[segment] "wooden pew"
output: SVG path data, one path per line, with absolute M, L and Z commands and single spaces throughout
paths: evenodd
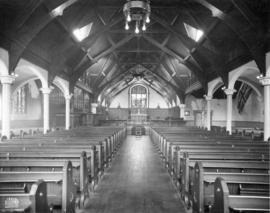
M 187 132 L 193 136 L 187 138 L 188 134 L 183 132 L 183 130 L 175 130 L 174 129 L 166 130 L 165 128 L 161 131 L 160 129 L 151 130 L 150 135 L 157 149 L 159 149 L 162 157 L 169 167 L 169 172 L 173 172 L 176 167 L 177 180 L 178 178 L 181 182 L 181 192 L 184 196 L 186 192 L 189 201 L 197 192 L 193 193 L 193 188 L 188 188 L 196 181 L 190 182 L 190 178 L 192 178 L 192 171 L 190 174 L 190 167 L 193 171 L 195 159 L 204 161 L 210 165 L 214 163 L 214 160 L 220 166 L 219 170 L 221 171 L 250 172 L 259 171 L 265 173 L 259 175 L 269 178 L 269 174 L 267 174 L 269 166 L 269 144 L 263 143 L 259 141 L 254 142 L 248 139 L 239 137 L 232 136 L 228 137 L 220 136 L 217 137 L 210 134 L 205 134 L 202 132 L 192 130 Z M 185 161 L 183 157 L 185 150 L 192 158 Z M 241 189 L 242 193 L 255 193 L 251 190 L 246 188 L 245 189 Z M 198 212 L 204 212 L 201 207 Z M 252 174 L 249 177 L 251 178 L 256 175 Z M 241 168 L 237 168 L 242 163 Z M 244 171 L 242 167 L 246 167 Z M 228 173 L 224 173 L 225 177 Z M 239 161 L 236 164 L 235 160 Z M 236 178 L 237 174 L 233 177 Z M 182 165 L 184 161 L 185 165 Z M 193 194 L 187 194 L 191 192 Z
M 30 149 L 33 147 L 39 149 L 42 147 L 54 147 L 52 148 L 59 146 L 61 149 L 61 145 L 63 147 L 67 147 L 71 149 L 79 147 L 82 148 L 89 149 L 90 146 L 93 145 L 95 146 L 98 153 L 99 163 L 99 168 L 102 172 L 104 170 L 103 166 L 107 167 L 109 163 L 111 156 L 112 151 L 110 148 L 111 146 L 107 144 L 111 142 L 106 140 L 100 141 L 100 138 L 92 138 L 88 140 L 84 138 L 70 138 L 66 139 L 44 138 L 45 137 L 38 139 L 39 138 L 31 139 L 26 139 L 15 141 L 10 141 L 3 143 L 0 144 L 0 148 L 10 148 L 11 151 L 13 147 L 18 148 L 16 147 L 21 147 L 23 151 Z
M 229 190 L 229 188 L 226 182 L 223 178 L 219 177 L 215 179 L 214 190 L 214 199 L 213 206 L 211 209 L 211 213 L 230 213 L 232 209 L 233 210 L 239 212 L 247 211 L 248 212 L 269 212 L 270 210 L 270 197 L 268 196 L 249 195 L 247 196 L 231 194 Z
M 199 161 L 203 162 L 206 161 L 222 161 L 224 162 L 224 166 L 229 165 L 230 165 L 230 161 L 241 161 L 254 162 L 254 164 L 253 165 L 243 164 L 248 168 L 254 168 L 254 165 L 257 166 L 261 165 L 261 169 L 265 169 L 266 171 L 265 166 L 269 166 L 269 156 L 270 155 L 261 157 L 263 156 L 257 154 L 251 153 L 229 153 L 224 152 L 214 153 L 187 152 L 183 153 L 183 157 L 181 157 L 180 155 L 178 164 L 180 165 L 178 169 L 177 170 L 178 174 L 177 179 L 180 183 L 180 187 L 182 197 L 186 199 L 187 203 L 191 200 L 189 200 L 190 190 L 189 186 L 191 185 L 190 182 L 190 167 L 194 166 L 194 162 Z M 230 166 L 234 167 L 233 165 Z M 228 163 L 225 162 L 228 161 Z M 241 168 L 244 169 L 244 167 Z
M 255 154 L 255 156 L 268 156 L 269 154 L 268 148 L 266 146 L 265 148 L 261 147 L 260 148 L 245 146 L 232 146 L 234 147 L 224 145 L 222 144 L 213 144 L 209 143 L 211 144 L 191 145 L 176 145 L 178 149 L 174 152 L 172 152 L 169 148 L 168 152 L 164 158 L 167 167 L 171 175 L 176 175 L 177 177 L 177 173 L 180 169 L 176 168 L 181 166 L 177 160 L 177 156 L 183 156 L 184 151 L 185 152 L 191 152 L 210 153 L 216 153 L 214 152 L 223 153 L 232 153 L 239 154 L 246 153 Z
M 72 172 L 72 165 L 70 161 L 65 161 L 62 166 L 62 170 L 56 171 L 32 171 L 34 172 L 26 171 L 0 171 L 0 183 L 4 185 L 18 183 L 32 184 L 41 179 L 47 183 L 47 198 L 48 204 L 52 210 L 54 208 L 60 207 L 63 212 L 74 213 L 75 209 L 75 200 L 76 196 L 75 187 L 73 183 Z
M 0 153 L 0 159 L 40 159 L 61 159 L 73 161 L 75 159 L 80 159 L 82 151 L 86 153 L 87 171 L 87 175 L 89 176 L 89 180 L 91 183 L 92 189 L 96 186 L 100 178 L 99 177 L 100 173 L 99 172 L 99 164 L 97 154 L 95 148 L 95 146 L 91 146 L 87 149 L 83 148 L 71 148 L 65 147 L 59 146 L 61 147 L 51 147 L 53 148 L 42 147 L 42 149 L 33 147 L 33 148 L 24 151 L 19 148 L 18 149 L 14 148 L 10 151 L 7 151 L 11 149 L 5 149 L 1 148 Z M 59 154 L 59 150 L 61 149 L 60 153 Z
M 41 213 L 48 213 L 49 209 L 47 201 L 47 187 L 46 183 L 42 180 L 38 180 L 32 184 L 29 190 L 27 190 L 23 187 L 20 189 L 17 188 L 11 189 L 6 186 L 1 186 L 1 182 L 0 185 L 0 212 L 18 212 Z M 19 178 L 18 181 L 20 181 Z
M 121 143 L 126 136 L 126 129 L 124 128 L 121 129 L 117 128 L 118 131 L 114 132 L 108 131 L 112 128 L 105 128 L 106 131 L 104 132 L 104 128 L 94 128 L 95 131 L 101 129 L 103 132 L 99 133 L 95 132 L 89 135 L 89 131 L 91 128 L 84 129 L 76 129 L 76 132 L 68 131 L 62 131 L 42 136 L 34 137 L 28 137 L 21 140 L 16 139 L 8 141 L 8 144 L 15 144 L 23 142 L 25 144 L 34 144 L 38 141 L 39 145 L 43 147 L 43 144 L 52 143 L 74 143 L 76 139 L 76 144 L 85 142 L 85 144 L 89 143 L 90 144 L 95 144 L 102 143 L 102 147 L 104 155 L 104 159 L 103 160 L 106 167 L 108 166 L 117 149 L 118 149 Z M 99 147 L 96 148 L 99 149 Z
M 210 142 L 202 143 L 192 143 L 176 142 L 174 143 L 168 142 L 167 149 L 164 156 L 165 160 L 170 172 L 174 170 L 173 166 L 173 162 L 175 158 L 176 152 L 180 152 L 201 150 L 201 152 L 211 152 L 217 150 L 217 151 L 222 149 L 227 151 L 234 152 L 242 151 L 243 152 L 252 153 L 269 154 L 269 145 L 267 144 L 262 144 L 262 145 L 258 147 L 248 143 L 241 144 L 241 143 L 237 144 L 219 143 Z
M 203 213 L 205 209 L 211 208 L 213 204 L 214 192 L 214 182 L 217 177 L 221 177 L 228 183 L 232 184 L 231 191 L 236 194 L 239 190 L 239 185 L 242 184 L 255 185 L 264 188 L 268 188 L 268 194 L 269 192 L 269 182 L 270 174 L 266 173 L 245 173 L 229 171 L 225 172 L 206 172 L 201 162 L 196 162 L 195 166 L 194 183 L 194 189 L 192 194 L 192 198 L 193 213 Z M 241 168 L 242 168 L 242 165 L 237 165 Z
M 11 172 L 21 171 L 25 172 L 46 171 L 57 171 L 62 170 L 63 164 L 68 160 L 60 159 L 56 160 L 50 159 L 14 159 L 6 160 L 0 159 L 0 171 Z M 76 189 L 78 200 L 77 206 L 81 207 L 85 204 L 85 200 L 89 198 L 89 190 L 91 186 L 91 181 L 90 183 L 87 165 L 87 159 L 86 152 L 82 152 L 79 159 L 72 159 L 71 164 L 72 162 L 73 172 L 72 176 L 73 178 L 73 182 Z
M 0 154 L 0 158 L 5 159 L 18 159 L 19 162 L 23 159 L 34 159 L 38 168 L 43 167 L 39 165 L 46 158 L 50 165 L 58 161 L 62 161 L 66 159 L 74 161 L 78 161 L 77 154 L 80 150 L 87 149 L 88 158 L 91 159 L 91 163 L 86 162 L 84 165 L 91 164 L 90 169 L 91 175 L 89 175 L 92 180 L 96 178 L 96 167 L 100 172 L 103 168 L 103 161 L 108 161 L 107 156 L 113 155 L 126 135 L 126 131 L 125 128 L 115 132 L 110 136 L 101 142 L 100 139 L 104 137 L 104 128 L 99 134 L 95 130 L 91 133 L 91 137 L 89 136 L 78 139 L 78 135 L 84 134 L 84 130 L 74 132 L 70 135 L 63 134 L 63 135 L 57 133 L 58 136 L 52 136 L 48 137 L 43 136 L 33 137 L 28 139 L 8 141 L 9 143 L 0 145 L 1 152 Z M 88 188 L 85 180 L 89 179 L 87 174 L 85 177 L 86 172 L 82 175 L 77 174 L 77 178 L 74 178 L 75 181 L 79 179 L 80 187 L 81 197 L 79 197 L 80 203 L 83 203 L 86 192 L 82 191 Z M 11 163 L 11 160 L 4 160 L 3 163 L 9 162 L 14 165 L 8 165 L 11 167 L 15 167 L 15 162 Z M 96 143 L 89 152 L 89 138 L 90 139 L 90 144 Z M 99 162 L 98 166 L 96 165 L 95 156 L 99 156 L 98 162 Z M 95 154 L 96 152 L 95 148 L 97 148 L 99 155 Z M 86 166 L 79 167 L 85 170 Z M 99 141 L 93 142 L 93 138 Z M 31 164 L 29 160 L 26 160 L 28 164 Z M 57 152 L 60 148 L 62 153 Z M 110 134 L 108 128 L 106 133 Z M 6 171 L 5 174 L 13 171 Z M 9 150 L 6 153 L 4 149 Z M 8 164 L 4 167 L 7 168 Z M 102 148 L 108 148 L 105 150 Z M 21 173 L 26 171 L 20 171 Z M 30 170 L 27 170 L 28 173 Z
M 53 152 L 56 150 L 61 150 L 61 152 L 75 152 L 73 151 L 81 152 L 85 150 L 87 152 L 87 156 L 91 161 L 91 162 L 88 167 L 91 172 L 91 175 L 95 180 L 96 183 L 100 178 L 104 171 L 104 158 L 105 160 L 104 154 L 105 156 L 104 148 L 101 142 L 95 141 L 88 142 L 88 141 L 61 142 L 53 143 L 55 142 L 40 141 L 37 144 L 35 140 L 31 140 L 31 143 L 18 143 L 20 142 L 14 143 L 10 143 L 0 144 L 0 148 L 1 148 L 0 152 L 4 152 L 5 151 L 6 153 L 11 152 L 23 151 L 30 152 L 38 152 L 41 150 L 40 149 Z

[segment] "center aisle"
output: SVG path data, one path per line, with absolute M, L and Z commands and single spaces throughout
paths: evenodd
M 180 202 L 176 192 L 171 183 L 170 177 L 166 170 L 162 167 L 160 159 L 152 144 L 148 136 L 137 137 L 133 136 L 128 136 L 126 140 L 123 144 L 114 160 L 111 168 L 106 171 L 104 176 L 94 195 L 90 199 L 86 212 L 97 213 L 179 213 L 183 213 L 186 211 Z

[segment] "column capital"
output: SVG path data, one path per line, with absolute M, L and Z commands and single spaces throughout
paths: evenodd
M 235 89 L 225 89 L 224 91 L 227 96 L 229 95 L 233 95 L 236 91 Z
M 73 96 L 72 92 L 71 94 L 68 94 L 64 96 L 66 100 L 70 100 Z
M 40 90 L 41 90 L 43 94 L 51 94 L 49 93 L 53 90 L 50 88 L 40 88 Z
M 3 76 L 0 76 L 0 80 L 2 84 L 12 84 L 15 80 L 16 76 L 14 75 L 7 75 Z
M 265 76 L 267 77 L 263 77 L 259 78 L 260 83 L 264 86 L 269 86 L 270 84 L 270 76 Z
M 187 106 L 184 104 L 180 104 L 179 107 L 181 108 L 185 108 Z
M 204 95 L 205 100 L 207 101 L 211 101 L 213 97 L 212 96 Z

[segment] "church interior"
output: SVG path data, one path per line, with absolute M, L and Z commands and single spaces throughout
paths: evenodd
M 0 212 L 15 213 L 20 212 L 43 213 L 248 213 L 270 213 L 270 10 L 270 0 L 80 0 L 0 0 L 0 178 Z

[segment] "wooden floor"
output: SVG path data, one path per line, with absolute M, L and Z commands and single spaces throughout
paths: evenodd
M 94 195 L 90 199 L 89 205 L 84 212 L 95 213 L 185 213 L 185 210 L 182 203 L 181 203 L 168 175 L 167 171 L 162 167 L 160 159 L 151 142 L 148 136 L 137 137 L 133 136 L 128 136 L 127 139 L 122 146 L 113 162 L 112 167 L 107 170 L 103 178 Z

